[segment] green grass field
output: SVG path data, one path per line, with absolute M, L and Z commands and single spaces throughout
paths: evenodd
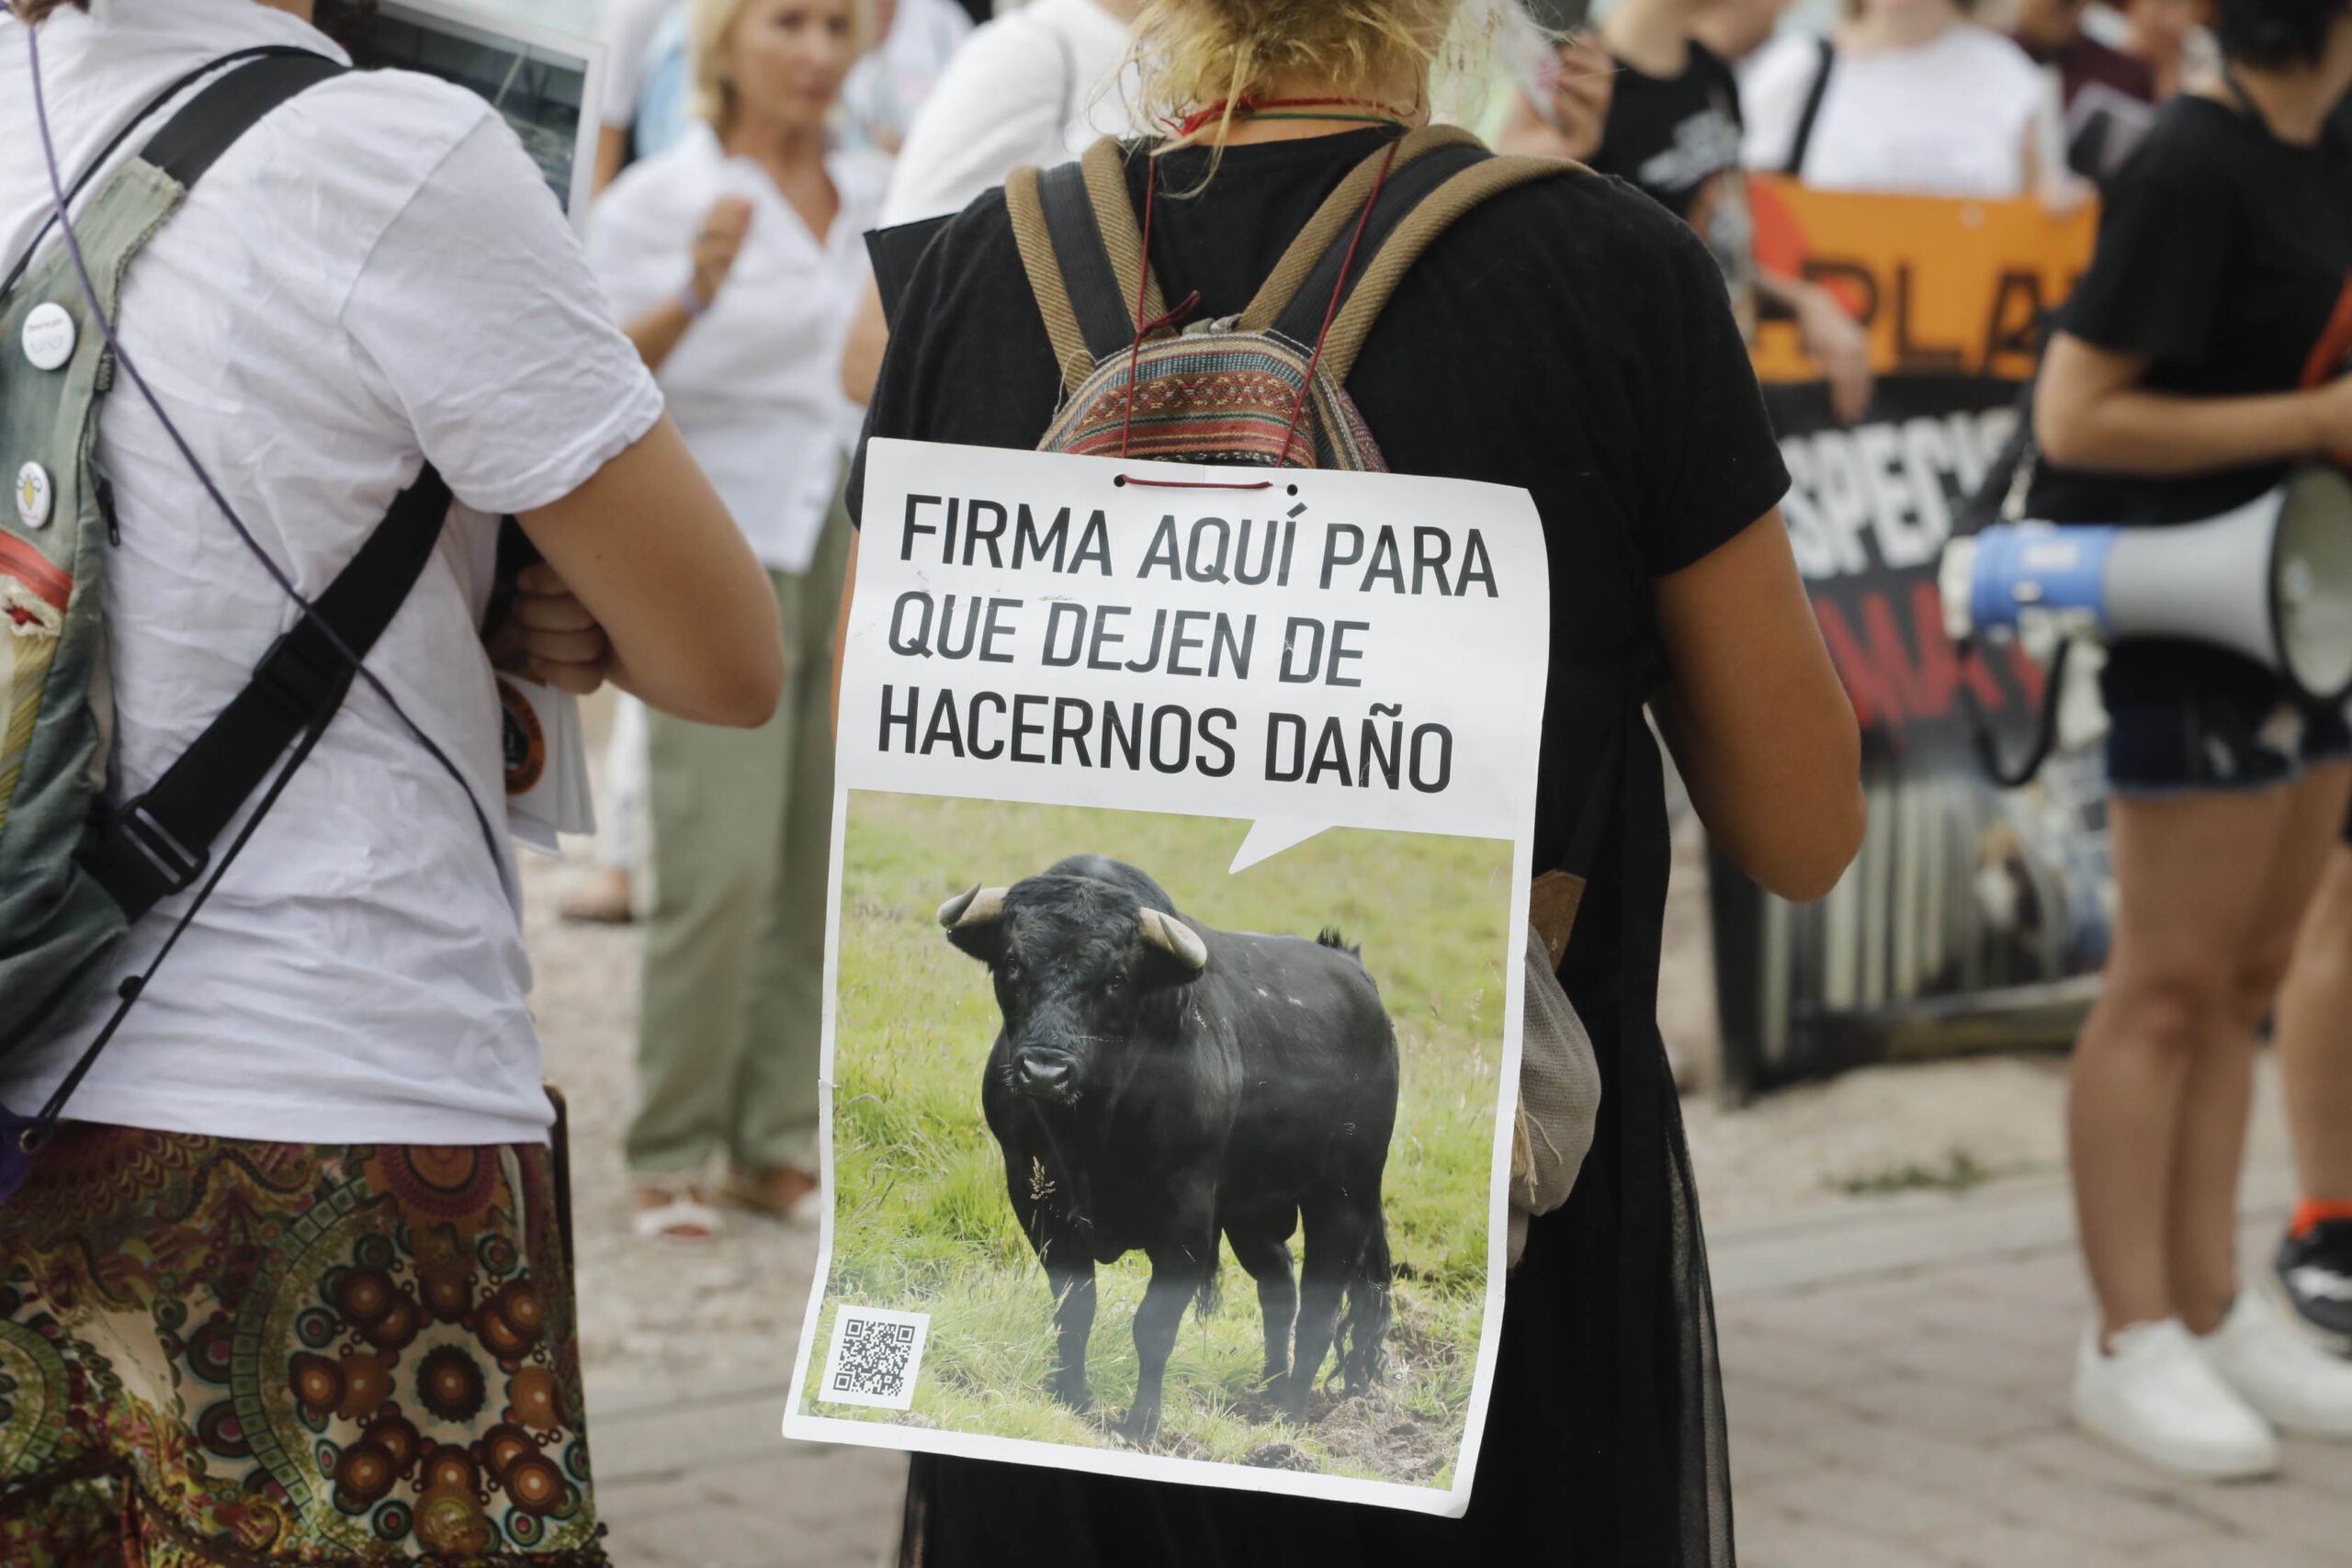
M 853 792 L 846 828 L 835 1100 L 836 1230 L 812 1383 L 842 1302 L 931 1314 L 930 1335 L 911 1413 L 803 1401 L 803 1413 L 1084 1446 L 1118 1447 L 1112 1427 L 1131 1400 L 1136 1370 L 1128 1325 L 1149 1272 L 1140 1253 L 1103 1269 L 1088 1365 L 1096 1407 L 1075 1414 L 1044 1392 L 1054 1351 L 1049 1292 L 1004 1193 L 1001 1156 L 979 1111 L 979 1076 L 1001 1021 L 984 967 L 950 946 L 933 919 L 942 899 L 976 883 L 1005 886 L 1078 852 L 1111 854 L 1154 875 L 1185 912 L 1216 928 L 1310 936 L 1333 924 L 1362 951 L 1395 1022 L 1402 1063 L 1399 1111 L 1383 1190 L 1396 1278 L 1388 1382 L 1370 1397 L 1315 1400 L 1302 1427 L 1281 1422 L 1256 1393 L 1263 1347 L 1255 1288 L 1225 1250 L 1221 1304 L 1206 1317 L 1188 1316 L 1168 1369 L 1159 1452 L 1444 1487 L 1463 1430 L 1480 1333 L 1487 1276 L 1487 1209 L 1510 927 L 1509 841 L 1334 829 L 1233 876 L 1225 871 L 1249 826 L 1238 820 Z

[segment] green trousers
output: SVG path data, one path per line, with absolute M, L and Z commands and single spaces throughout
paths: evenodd
M 654 898 L 645 931 L 637 1092 L 625 1147 L 631 1170 L 647 1176 L 695 1168 L 722 1151 L 745 1168 L 816 1168 L 824 943 L 834 772 L 831 720 L 832 645 L 851 529 L 837 502 L 806 574 L 772 573 L 788 656 L 786 681 L 775 716 L 756 730 L 714 728 L 650 714 L 649 747 Z

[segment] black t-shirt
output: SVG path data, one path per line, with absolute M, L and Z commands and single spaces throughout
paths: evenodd
M 1501 1560 L 1570 1521 L 1582 1561 L 1594 1563 L 1701 1562 L 1722 1470 L 1708 1455 L 1720 1428 L 1696 1231 L 1673 1214 L 1682 1151 L 1653 1010 L 1668 849 L 1656 748 L 1622 748 L 1623 779 L 1611 836 L 1620 858 L 1597 869 L 1562 976 L 1597 1043 L 1605 1089 L 1594 1150 L 1567 1207 L 1538 1222 L 1510 1291 L 1479 1483 L 1464 1522 L 944 1460 L 920 1463 L 915 1480 L 928 1562 L 1205 1563 L 1346 1560 L 1358 1564 Z M 1560 716 L 1576 673 L 1613 672 L 1630 686 L 1660 667 L 1650 581 L 1699 559 L 1776 504 L 1788 481 L 1713 262 L 1687 227 L 1618 181 L 1566 173 L 1500 194 L 1455 222 L 1409 271 L 1366 341 L 1348 386 L 1392 470 L 1520 485 L 1531 491 L 1546 527 L 1554 650 L 1536 831 L 1537 864 L 1555 864 L 1600 743 L 1595 730 Z M 1059 403 L 1059 373 L 997 190 L 953 219 L 917 262 L 898 305 L 867 434 L 1032 448 Z M 1230 148 L 1201 195 L 1155 203 L 1150 257 L 1169 299 L 1199 290 L 1201 318 L 1238 312 L 1320 201 L 1387 133 L 1379 130 Z M 1161 191 L 1198 186 L 1206 156 L 1196 149 L 1163 159 Z M 862 453 L 849 491 L 854 516 L 862 492 Z M 1130 197 L 1140 210 L 1144 168 L 1136 161 Z
M 2352 298 L 2352 159 L 2333 137 L 2314 148 L 2288 145 L 2234 109 L 2198 96 L 2175 98 L 2106 191 L 2095 258 L 2059 317 L 2060 328 L 2102 349 L 2152 356 L 2144 385 L 2154 390 L 2202 398 L 2280 393 L 2332 378 L 2343 370 L 2352 337 L 2341 314 Z M 2186 477 L 2143 478 L 2072 470 L 2043 463 L 2028 501 L 2031 515 L 2061 522 L 2180 523 L 2213 516 L 2256 497 L 2285 478 L 2289 464 L 2265 464 Z M 2123 643 L 2111 652 L 2106 678 L 2109 701 L 2151 700 L 2185 693 L 2257 693 L 2278 689 L 2278 679 L 2254 662 L 2203 644 L 2150 640 Z
M 1736 176 L 1740 169 L 1743 124 L 1736 79 L 1727 66 L 1698 41 L 1690 40 L 1683 71 L 1672 77 L 1651 76 L 1620 60 L 1600 147 L 1588 161 L 1594 169 L 1623 178 L 1704 233 L 1706 213 L 1693 209 L 1717 186 L 1727 171 Z
M 1742 121 L 1736 80 L 1724 63 L 1694 39 L 1690 41 L 1683 71 L 1671 78 L 1653 77 L 1620 61 L 1601 143 L 1589 162 L 1594 169 L 1623 178 L 1690 224 L 1713 253 L 1737 310 L 1752 319 L 1755 270 L 1753 227 L 1741 158 Z

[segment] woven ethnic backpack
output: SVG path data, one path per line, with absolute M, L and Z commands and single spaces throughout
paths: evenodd
M 1498 156 L 1457 127 L 1418 130 L 1363 160 L 1312 216 L 1245 310 L 1237 316 L 1170 326 L 1160 280 L 1150 275 L 1124 172 L 1134 148 L 1106 137 L 1072 164 L 1013 170 L 1004 186 L 1012 228 L 1065 380 L 1066 403 L 1038 446 L 1040 450 L 1184 462 L 1386 471 L 1376 443 L 1343 387 L 1375 318 L 1412 263 L 1452 221 L 1490 197 L 1532 180 L 1570 173 L 1577 166 L 1551 159 Z

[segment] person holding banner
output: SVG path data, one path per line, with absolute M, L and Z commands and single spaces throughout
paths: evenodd
M 1467 1516 L 1456 1519 L 926 1455 L 914 1460 L 901 1561 L 944 1568 L 974 1563 L 1437 1562 L 1504 1561 L 1567 1540 L 1580 1563 L 1729 1565 L 1730 1521 L 1711 1307 L 1686 1151 L 1653 1011 L 1668 854 L 1658 758 L 1624 695 L 1648 695 L 1711 831 L 1754 876 L 1790 897 L 1815 898 L 1835 884 L 1860 840 L 1859 736 L 1797 576 L 1777 504 L 1788 483 L 1713 258 L 1686 225 L 1616 183 L 1568 172 L 1498 194 L 1446 228 L 1402 278 L 1346 383 L 1391 469 L 1524 486 L 1543 515 L 1551 581 L 1552 676 L 1534 841 L 1537 866 L 1556 865 L 1612 733 L 1624 741 L 1611 831 L 1561 974 L 1598 1046 L 1604 1085 L 1595 1144 L 1566 1207 L 1536 1221 L 1506 1295 L 1498 1370 Z M 1293 236 L 1345 176 L 1427 115 L 1427 84 L 1455 10 L 1453 0 L 1220 0 L 1147 10 L 1136 51 L 1147 107 L 1192 130 L 1128 158 L 1127 185 L 1154 271 L 1204 320 L 1240 310 Z M 1063 375 L 1000 191 L 989 191 L 939 231 L 898 299 L 866 436 L 1034 448 L 1055 417 Z
M 1718 258 L 1737 317 L 1752 344 L 1759 303 L 1773 305 L 1795 318 L 1804 351 L 1821 365 L 1837 417 L 1849 424 L 1861 418 L 1869 404 L 1874 382 L 1867 333 L 1827 288 L 1801 276 L 1758 265 L 1742 155 L 1742 114 L 1738 84 L 1730 67 L 1696 33 L 1702 9 L 1691 0 L 1620 0 L 1603 18 L 1600 33 L 1618 71 L 1597 147 L 1583 157 L 1596 171 L 1621 175 L 1694 227 Z M 1579 155 L 1563 145 L 1556 155 Z
M 792 682 L 773 720 L 754 731 L 723 730 L 652 715 L 648 724 L 654 886 L 644 952 L 638 1096 L 628 1138 L 640 1234 L 677 1241 L 707 1240 L 718 1227 L 702 1168 L 723 1153 L 722 1194 L 780 1218 L 800 1214 L 814 1187 L 824 894 L 831 834 L 831 754 L 825 716 L 834 610 L 847 536 L 826 521 L 855 415 L 835 380 L 849 315 L 866 272 L 862 235 L 878 209 L 879 192 L 858 161 L 829 151 L 825 122 L 855 53 L 850 0 L 693 0 L 690 9 L 703 118 L 679 145 L 623 173 L 593 213 L 589 256 L 646 362 L 657 372 L 685 435 L 767 567 L 792 658 Z
M 2277 1468 L 2276 1427 L 2352 1438 L 2352 1371 L 2298 1335 L 2266 1293 L 2239 1289 L 2234 1207 L 2258 1030 L 2277 998 L 2301 916 L 2352 795 L 2352 732 L 2340 707 L 2310 703 L 2267 667 L 2203 643 L 2134 638 L 2112 647 L 2101 679 L 2109 712 L 2109 824 L 2119 902 L 2104 987 L 2075 1046 L 2069 1117 L 2076 1201 L 2098 1317 L 2081 1343 L 2074 1390 L 2075 1418 L 2098 1436 L 2181 1475 L 2245 1476 Z M 2026 502 L 2034 518 L 2163 526 L 2217 515 L 2267 492 L 2299 463 L 2352 451 L 2352 159 L 2324 131 L 2326 113 L 2352 84 L 2352 8 L 2342 0 L 2219 0 L 2222 80 L 2173 100 L 2110 186 L 2094 260 L 2064 311 L 2045 359 L 2032 416 L 2042 459 Z
M 2017 44 L 1970 19 L 1961 0 L 1849 0 L 1834 39 L 1786 33 L 1760 50 L 1742 77 L 1747 113 L 1745 156 L 1751 169 L 1781 171 L 1820 188 L 1997 199 L 2055 190 L 2064 171 L 2054 88 Z

